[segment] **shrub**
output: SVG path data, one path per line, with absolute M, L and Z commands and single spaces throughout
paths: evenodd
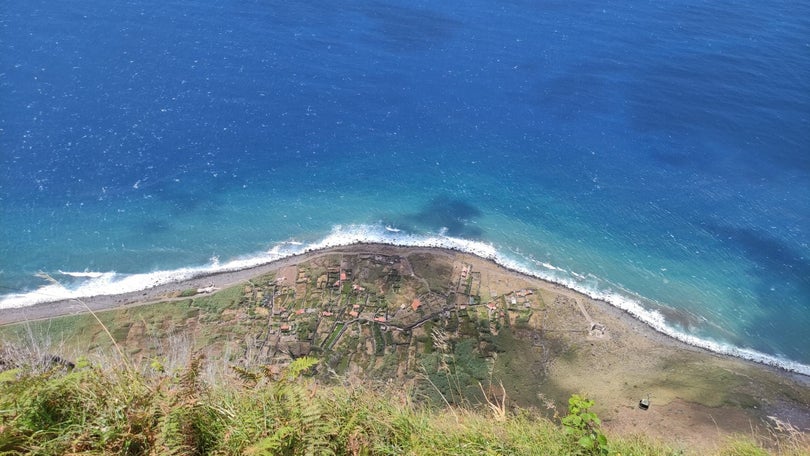
M 569 411 L 567 416 L 563 417 L 561 421 L 565 434 L 569 436 L 576 445 L 578 454 L 597 455 L 607 455 L 609 451 L 606 437 L 601 430 L 601 422 L 595 413 L 589 410 L 594 404 L 594 402 L 577 394 L 573 394 L 569 399 Z

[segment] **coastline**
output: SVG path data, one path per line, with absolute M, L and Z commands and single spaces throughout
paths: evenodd
M 23 322 L 40 320 L 69 315 L 84 313 L 90 310 L 96 312 L 132 306 L 152 304 L 173 299 L 171 295 L 187 289 L 213 287 L 220 289 L 247 281 L 254 277 L 271 272 L 288 265 L 329 253 L 328 251 L 313 251 L 282 258 L 268 263 L 239 270 L 205 273 L 195 277 L 158 285 L 143 290 L 107 295 L 101 295 L 78 299 L 66 299 L 35 304 L 30 306 L 0 309 L 0 326 Z
M 657 330 L 628 312 L 605 301 L 592 298 L 576 290 L 505 267 L 494 260 L 463 251 L 439 247 L 406 247 L 375 243 L 359 243 L 311 250 L 253 267 L 227 272 L 212 273 L 135 292 L 92 297 L 82 300 L 87 306 L 75 300 L 39 304 L 29 307 L 0 310 L 0 326 L 92 311 L 117 310 L 188 299 L 176 297 L 183 290 L 211 287 L 227 288 L 285 267 L 307 262 L 327 255 L 368 253 L 409 257 L 416 254 L 436 255 L 453 262 L 469 263 L 492 284 L 491 294 L 528 287 L 538 289 L 546 298 L 545 305 L 534 321 L 558 343 L 557 355 L 544 361 L 543 374 L 536 377 L 521 377 L 508 392 L 513 398 L 531 399 L 540 393 L 560 404 L 572 393 L 585 393 L 594 399 L 606 429 L 622 435 L 647 434 L 686 448 L 711 449 L 717 442 L 717 436 L 751 432 L 754 427 L 763 432 L 768 428 L 768 416 L 775 416 L 802 429 L 810 429 L 810 377 L 753 361 L 714 352 L 685 343 Z M 534 366 L 538 361 L 537 348 L 528 343 L 519 352 L 504 356 L 501 363 L 518 362 Z M 652 407 L 643 411 L 636 406 L 644 394 L 652 396 Z M 592 321 L 607 328 L 600 336 L 588 332 Z
M 362 250 L 372 250 L 376 252 L 401 252 L 405 249 L 409 252 L 424 251 L 448 254 L 465 254 L 463 252 L 441 247 L 407 247 L 378 243 L 357 243 L 346 246 L 334 246 L 314 249 L 288 256 L 262 264 L 232 271 L 207 272 L 191 278 L 158 285 L 143 290 L 114 294 L 93 296 L 80 299 L 68 299 L 39 303 L 29 306 L 0 309 L 0 326 L 47 319 L 63 316 L 84 313 L 90 310 L 95 312 L 127 307 L 152 304 L 174 299 L 171 295 L 190 289 L 199 289 L 209 287 L 220 289 L 239 284 L 261 275 L 275 271 L 286 266 L 306 261 L 329 254 Z M 510 272 L 521 274 L 520 272 L 510 270 Z
M 101 311 L 166 302 L 177 299 L 176 295 L 185 290 L 210 288 L 220 289 L 246 282 L 255 277 L 295 264 L 308 261 L 326 255 L 337 253 L 355 253 L 362 251 L 403 254 L 407 253 L 424 252 L 448 256 L 465 255 L 483 262 L 526 280 L 538 281 L 558 290 L 564 290 L 571 295 L 592 301 L 617 318 L 627 319 L 628 324 L 663 343 L 685 350 L 693 350 L 709 354 L 747 362 L 757 366 L 768 367 L 804 382 L 810 387 L 810 374 L 791 369 L 785 366 L 710 349 L 700 344 L 689 343 L 658 328 L 635 313 L 602 299 L 592 297 L 566 284 L 550 281 L 500 263 L 494 258 L 479 252 L 472 253 L 461 249 L 436 245 L 416 246 L 361 241 L 345 245 L 330 245 L 312 248 L 264 263 L 234 270 L 206 272 L 194 277 L 157 285 L 143 290 L 53 301 L 40 303 L 29 306 L 0 309 L 0 326 L 10 325 L 22 322 L 44 320 L 62 316 Z

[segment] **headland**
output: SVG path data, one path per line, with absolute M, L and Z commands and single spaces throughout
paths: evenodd
M 255 362 L 283 364 L 301 353 L 326 358 L 330 369 L 345 378 L 420 389 L 420 378 L 440 373 L 441 353 L 468 356 L 452 347 L 468 347 L 470 380 L 502 384 L 509 399 L 519 406 L 541 410 L 561 405 L 571 393 L 584 393 L 594 400 L 607 432 L 624 435 L 640 434 L 655 437 L 677 447 L 710 450 L 726 435 L 770 432 L 777 420 L 801 430 L 810 429 L 810 378 L 730 356 L 719 355 L 665 336 L 618 308 L 562 286 L 512 271 L 479 256 L 441 248 L 403 247 L 375 244 L 360 244 L 308 252 L 249 269 L 205 275 L 136 292 L 0 310 L 1 336 L 8 337 L 19 322 L 31 326 L 54 318 L 96 312 L 111 326 L 117 342 L 138 356 L 152 356 L 145 335 L 164 337 L 170 332 L 159 320 L 162 311 L 183 307 L 184 317 L 174 322 L 171 333 L 186 332 L 194 339 L 211 320 L 223 335 L 239 324 L 238 336 L 211 351 L 220 354 L 241 350 Z M 74 339 L 89 347 L 104 345 L 96 338 Z M 215 307 L 216 316 L 205 315 Z

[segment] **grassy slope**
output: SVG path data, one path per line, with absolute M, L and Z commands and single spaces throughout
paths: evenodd
M 122 367 L 79 366 L 69 373 L 60 370 L 7 372 L 2 376 L 0 450 L 4 454 L 338 454 L 422 455 L 493 454 L 525 455 L 582 454 L 580 446 L 554 422 L 515 410 L 504 415 L 494 409 L 452 409 L 430 410 L 409 403 L 406 394 L 382 394 L 360 387 L 322 386 L 299 375 L 311 365 L 304 357 L 279 376 L 265 371 L 241 372 L 241 378 L 215 384 L 203 381 L 201 358 L 192 357 L 186 367 L 173 372 L 162 371 L 158 365 L 142 373 Z M 610 454 L 672 455 L 681 453 L 641 438 L 609 441 Z M 718 454 L 767 454 L 750 441 L 742 439 L 727 442 Z M 802 454 L 795 446 L 784 454 Z
M 252 371 L 227 365 L 227 352 L 241 345 L 233 342 L 255 331 L 262 321 L 240 306 L 241 286 L 212 295 L 101 313 L 97 316 L 109 330 L 127 362 L 116 355 L 114 343 L 91 314 L 0 328 L 0 340 L 29 341 L 33 348 L 0 356 L 20 367 L 0 373 L 0 454 L 308 454 L 576 454 L 584 451 L 573 437 L 566 434 L 556 418 L 551 420 L 513 406 L 491 408 L 487 403 L 436 409 L 413 404 L 414 391 L 397 386 L 376 387 L 340 384 L 329 386 L 295 374 L 283 375 L 254 366 Z M 521 350 L 509 350 L 500 354 L 494 369 L 503 373 L 505 391 L 520 403 L 528 403 L 534 393 L 524 387 L 531 379 L 509 376 L 515 365 L 525 364 Z M 688 454 L 643 437 L 624 439 L 608 437 L 610 454 L 663 455 Z M 83 353 L 86 358 L 70 372 L 57 366 L 45 367 L 29 363 L 54 350 L 62 354 Z M 717 454 L 768 454 L 750 436 L 724 442 Z M 806 436 L 791 436 L 787 432 L 770 452 L 780 454 L 806 454 Z M 511 348 L 517 343 L 505 331 L 495 341 Z

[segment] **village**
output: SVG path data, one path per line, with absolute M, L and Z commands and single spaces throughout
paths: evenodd
M 471 264 L 463 261 L 416 255 L 405 256 L 374 254 L 335 254 L 321 257 L 303 264 L 283 267 L 275 274 L 259 278 L 244 286 L 243 303 L 255 305 L 254 314 L 268 320 L 264 332 L 256 337 L 248 351 L 250 361 L 281 366 L 300 356 L 313 355 L 327 361 L 330 370 L 342 375 L 352 366 L 376 377 L 405 378 L 419 370 L 420 356 L 434 352 L 434 332 L 438 330 L 448 339 L 471 339 L 483 359 L 491 355 L 488 342 L 504 328 L 522 325 L 528 328 L 530 321 L 540 319 L 538 312 L 545 307 L 541 295 L 531 288 L 494 290 Z

